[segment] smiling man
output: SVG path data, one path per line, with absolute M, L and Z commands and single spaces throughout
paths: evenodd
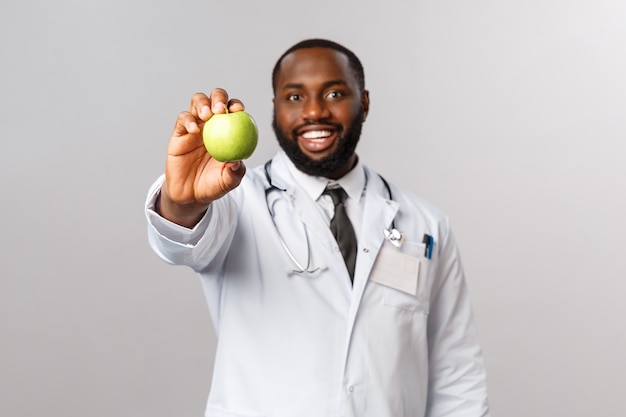
M 369 107 L 369 93 L 364 89 L 363 70 L 356 57 L 348 58 L 351 53 L 325 48 L 306 48 L 291 50 L 279 60 L 274 73 L 274 114 L 273 127 L 280 145 L 298 169 L 310 175 L 337 179 L 346 174 L 354 165 L 357 159 L 355 151 Z M 355 63 L 351 69 L 350 59 Z
M 230 99 L 224 89 L 214 89 L 209 96 L 197 93 L 191 100 L 190 110 L 179 114 L 168 148 L 165 173 L 151 188 L 146 205 L 149 240 L 154 251 L 167 262 L 189 266 L 199 273 L 218 339 L 213 380 L 205 417 L 244 416 L 292 417 L 352 416 L 357 417 L 476 417 L 489 415 L 484 367 L 459 254 L 446 216 L 430 203 L 388 182 L 361 162 L 355 152 L 370 105 L 362 64 L 349 49 L 328 40 L 310 39 L 293 46 L 280 57 L 273 72 L 274 130 L 282 150 L 266 164 L 247 173 L 243 162 L 217 162 L 206 152 L 200 134 L 203 124 L 215 113 L 244 110 L 242 101 Z

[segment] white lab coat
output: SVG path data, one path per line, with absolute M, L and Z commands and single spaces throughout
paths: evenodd
M 176 227 L 150 210 L 163 178 L 154 183 L 147 200 L 149 242 L 157 254 L 167 262 L 191 266 L 200 276 L 218 339 L 212 387 L 207 404 L 206 417 L 437 417 L 451 416 L 478 417 L 489 415 L 483 362 L 459 255 L 447 219 L 437 208 L 415 196 L 392 185 L 392 201 L 378 175 L 367 168 L 363 220 L 359 230 L 359 247 L 353 288 L 340 252 L 317 204 L 293 181 L 285 165 L 286 156 L 280 151 L 270 169 L 273 184 L 287 191 L 272 191 L 265 200 L 268 185 L 261 167 L 248 171 L 240 187 L 214 203 L 203 220 L 192 230 Z M 419 278 L 414 296 L 374 281 L 371 272 L 381 251 L 400 251 L 419 260 Z M 306 264 L 305 226 L 311 251 L 311 266 L 321 268 L 313 274 L 295 274 L 288 271 L 295 267 L 281 245 L 266 204 L 274 206 L 276 225 L 297 259 Z M 384 239 L 383 229 L 389 227 L 393 220 L 406 239 L 400 250 Z M 431 260 L 424 257 L 423 234 L 433 235 L 435 242 Z

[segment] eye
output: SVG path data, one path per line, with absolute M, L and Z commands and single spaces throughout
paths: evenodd
M 328 92 L 326 96 L 329 99 L 337 99 L 343 97 L 343 93 L 340 91 L 333 90 L 333 91 Z
M 301 99 L 301 95 L 297 93 L 292 93 L 287 96 L 287 100 L 290 101 L 299 101 Z

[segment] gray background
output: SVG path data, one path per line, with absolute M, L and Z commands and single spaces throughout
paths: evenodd
M 201 416 L 210 384 L 214 338 L 198 280 L 190 270 L 161 263 L 147 248 L 142 204 L 148 186 L 162 172 L 167 141 L 178 112 L 185 109 L 192 94 L 221 85 L 243 100 L 261 128 L 261 143 L 249 166 L 267 160 L 277 149 L 270 127 L 271 93 L 269 75 L 275 60 L 284 49 L 306 36 L 330 37 L 351 47 L 364 61 L 372 106 L 359 152 L 362 158 L 388 178 L 437 203 L 451 216 L 461 248 L 486 356 L 493 413 L 499 416 L 614 416 L 622 414 L 626 343 L 624 295 L 626 291 L 626 201 L 624 182 L 626 175 L 626 3 L 620 0 L 355 1 L 215 1 L 79 0 L 3 2 L 0 8 L 0 112 L 2 151 L 0 155 L 0 339 L 0 415 L 13 417 L 56 416 Z

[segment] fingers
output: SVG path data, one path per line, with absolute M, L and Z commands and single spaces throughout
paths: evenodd
M 229 100 L 229 112 L 233 112 L 242 111 L 244 110 L 244 106 L 242 102 L 240 100 L 236 99 L 233 99 Z
M 227 91 L 221 88 L 215 88 L 208 97 L 203 93 L 196 93 L 191 100 L 189 112 L 202 121 L 206 121 L 214 114 L 226 113 L 225 107 L 228 105 L 228 112 L 244 111 L 244 105 L 239 99 L 229 99 Z
M 200 124 L 207 120 L 212 114 L 210 107 L 210 99 L 204 93 L 197 93 L 192 97 L 189 111 L 184 111 L 179 114 L 174 129 L 174 136 L 183 136 L 187 134 L 196 134 L 200 133 Z
M 179 114 L 175 125 L 173 137 L 181 137 L 188 134 L 195 135 L 200 134 L 204 123 L 214 114 L 226 113 L 226 105 L 228 105 L 228 112 L 244 111 L 244 105 L 239 99 L 229 99 L 227 91 L 221 88 L 215 88 L 208 97 L 205 93 L 197 93 L 192 96 L 189 111 L 184 111 Z
M 188 133 L 193 134 L 199 133 L 200 129 L 198 125 L 197 118 L 189 112 L 181 112 L 178 116 L 175 126 L 174 131 L 174 136 L 182 136 Z
M 180 113 L 177 120 L 174 131 L 177 136 L 182 136 L 188 133 L 193 134 L 200 133 L 201 125 L 213 115 L 225 112 L 225 103 L 229 104 L 229 111 L 240 111 L 244 108 L 243 104 L 240 100 L 234 99 L 229 101 L 227 92 L 221 88 L 217 88 L 212 91 L 210 97 L 203 93 L 197 93 L 192 96 L 189 111 L 185 111 Z
M 228 111 L 231 112 L 241 111 L 244 110 L 244 104 L 239 100 L 234 98 L 229 100 L 228 95 L 225 89 L 220 88 L 216 88 L 211 92 L 210 99 L 210 109 L 213 114 L 218 114 L 225 113 L 225 108 L 228 104 Z
M 192 96 L 189 113 L 202 121 L 206 121 L 214 113 L 211 108 L 212 104 L 211 99 L 203 93 L 197 93 Z

